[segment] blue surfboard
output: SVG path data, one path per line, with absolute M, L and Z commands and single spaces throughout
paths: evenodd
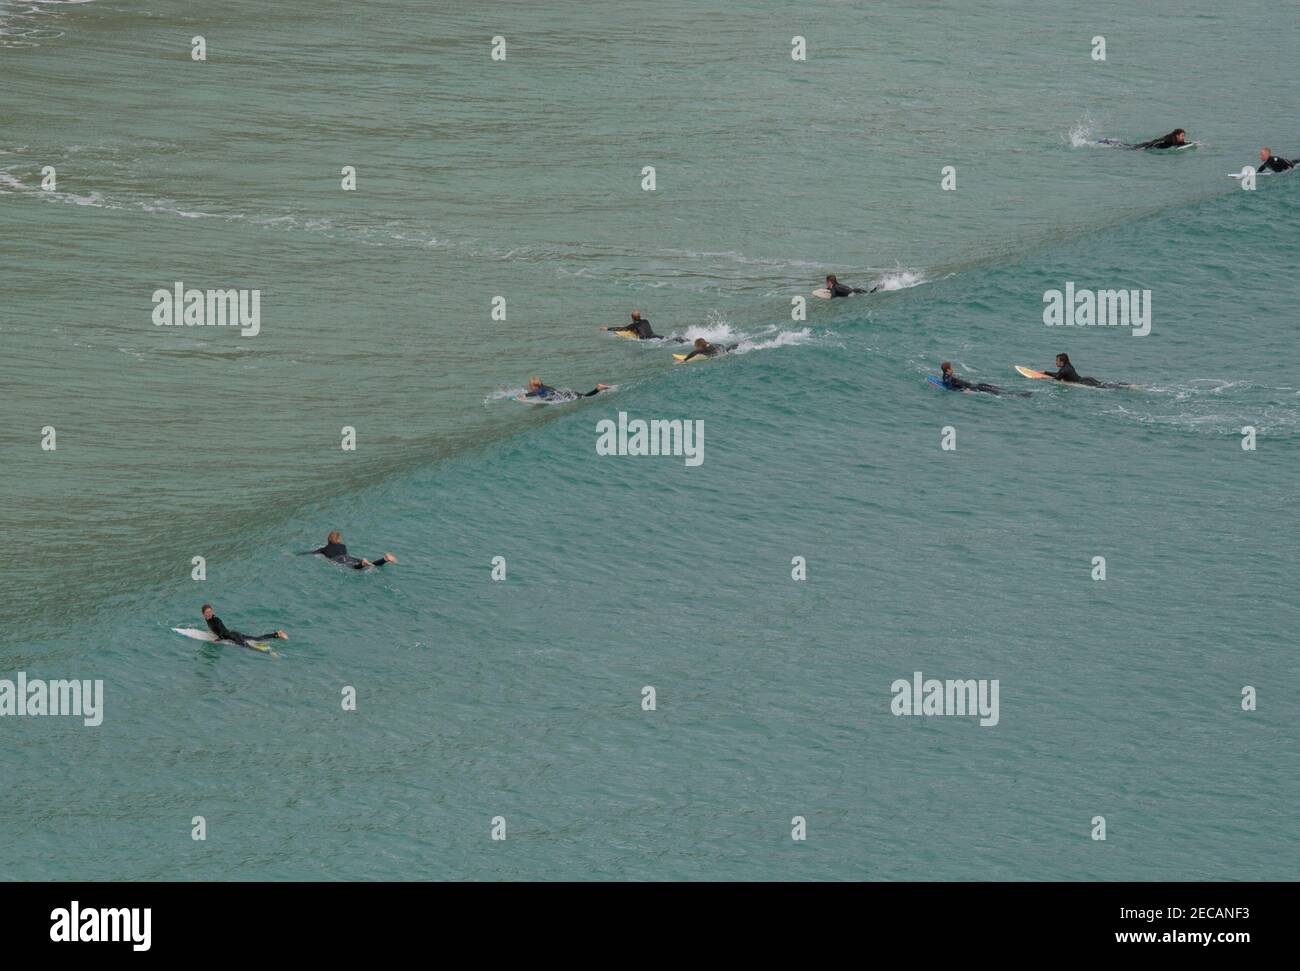
M 927 376 L 927 381 L 933 385 L 943 390 L 951 390 L 944 387 L 944 386 L 941 380 L 933 376 Z

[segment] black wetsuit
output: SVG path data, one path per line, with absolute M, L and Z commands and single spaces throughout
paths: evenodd
M 564 401 L 573 400 L 577 398 L 593 396 L 599 393 L 602 389 L 597 388 L 587 393 L 580 393 L 567 389 L 557 389 L 543 385 L 537 389 L 526 392 L 525 397 L 530 398 L 539 398 L 545 400 Z
M 635 332 L 639 340 L 654 339 L 659 338 L 653 331 L 650 322 L 647 318 L 642 317 L 634 320 L 626 326 L 617 329 L 622 330 Z
M 249 646 L 249 642 L 276 638 L 277 632 L 254 636 L 235 631 L 229 630 L 215 614 L 209 619 L 205 619 L 206 626 L 220 639 L 234 642 L 242 646 Z
M 365 565 L 361 559 L 348 554 L 346 545 L 340 543 L 328 543 L 317 550 L 307 551 L 304 555 L 319 554 L 338 564 L 351 567 L 358 570 L 365 569 Z M 380 567 L 384 566 L 387 561 L 382 556 L 371 561 L 373 566 Z
M 1103 387 L 1103 383 L 1095 378 L 1080 376 L 1072 365 L 1067 363 L 1059 371 L 1043 371 L 1047 375 L 1061 381 L 1069 383 L 1078 383 L 1093 387 Z
M 1266 169 L 1275 173 L 1281 173 L 1295 167 L 1297 163 L 1291 160 L 1274 155 L 1271 155 L 1269 159 L 1259 164 L 1257 171 L 1261 171 Z
M 874 287 L 869 290 L 861 288 L 854 288 L 837 281 L 830 289 L 832 298 L 839 297 L 845 297 L 856 294 L 875 292 L 879 287 Z
M 996 395 L 1010 393 L 1019 396 L 1029 396 L 1031 392 L 1007 392 L 996 386 L 985 383 L 972 383 L 958 377 L 954 374 L 944 373 L 942 377 L 942 382 L 945 388 L 952 390 L 981 392 Z
M 1166 149 L 1179 147 L 1187 142 L 1178 142 L 1175 137 L 1175 131 L 1164 136 L 1132 146 L 1135 149 Z

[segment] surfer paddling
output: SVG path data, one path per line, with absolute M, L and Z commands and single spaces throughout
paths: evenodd
M 527 392 L 520 397 L 524 399 L 534 398 L 546 401 L 565 401 L 594 396 L 611 388 L 608 384 L 598 383 L 594 389 L 585 393 L 580 393 L 567 389 L 558 389 L 545 385 L 539 377 L 534 376 L 529 379 Z
M 946 389 L 967 392 L 980 392 L 994 395 L 1015 394 L 1019 396 L 1029 396 L 1030 392 L 1008 392 L 1001 388 L 991 384 L 969 382 L 955 375 L 951 362 L 944 361 L 941 365 L 942 384 Z
M 1184 129 L 1178 128 L 1163 136 L 1133 145 L 1132 149 L 1167 149 L 1181 147 L 1187 144 Z
M 1080 375 L 1071 363 L 1067 354 L 1061 353 L 1055 357 L 1056 371 L 1045 370 L 1042 373 L 1056 380 L 1068 383 L 1077 383 L 1092 387 L 1103 387 L 1107 386 L 1095 378 Z
M 332 530 L 327 537 L 327 543 L 319 549 L 307 551 L 300 555 L 312 555 L 319 554 L 337 564 L 359 570 L 375 567 L 381 567 L 388 563 L 398 563 L 397 559 L 391 552 L 387 552 L 373 561 L 348 554 L 347 547 L 342 543 L 341 532 Z
M 879 291 L 879 285 L 868 289 L 853 287 L 838 281 L 836 275 L 831 274 L 826 277 L 826 290 L 830 292 L 831 298 L 844 297 L 856 294 L 873 293 Z
M 739 345 L 722 346 L 710 343 L 703 338 L 698 338 L 694 341 L 692 351 L 680 359 L 683 363 L 699 356 L 708 357 L 713 357 L 733 349 Z
M 1262 171 L 1266 170 L 1276 173 L 1284 172 L 1296 166 L 1297 162 L 1278 156 L 1273 155 L 1268 147 L 1262 147 L 1259 153 L 1260 162 L 1256 171 Z
M 211 604 L 203 604 L 202 609 L 202 615 L 209 630 L 219 639 L 233 642 L 245 647 L 253 647 L 252 642 L 276 638 L 287 639 L 288 635 L 282 630 L 277 630 L 271 633 L 255 636 L 229 630 L 214 612 Z
M 631 324 L 614 327 L 601 327 L 602 331 L 633 332 L 639 340 L 661 339 L 653 331 L 649 319 L 642 316 L 639 310 L 632 310 L 631 315 Z

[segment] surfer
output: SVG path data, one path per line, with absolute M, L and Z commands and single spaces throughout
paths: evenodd
M 327 537 L 327 543 L 320 548 L 305 552 L 299 555 L 310 555 L 319 554 L 337 564 L 360 570 L 372 567 L 381 567 L 390 562 L 397 563 L 397 558 L 390 552 L 385 553 L 374 561 L 356 557 L 348 554 L 347 548 L 342 542 L 340 531 L 331 531 Z
M 1106 387 L 1102 382 L 1094 378 L 1079 375 L 1066 354 L 1062 353 L 1056 356 L 1055 361 L 1058 371 L 1043 371 L 1046 375 L 1057 380 L 1069 383 L 1078 383 L 1093 387 Z
M 1275 173 L 1284 172 L 1296 166 L 1297 162 L 1288 159 L 1273 155 L 1268 147 L 1262 147 L 1259 154 L 1260 161 L 1256 171 L 1268 170 Z
M 991 384 L 969 382 L 956 376 L 950 362 L 946 361 L 941 363 L 942 385 L 949 390 L 980 392 L 996 395 L 1011 393 L 1020 396 L 1029 396 L 1030 392 L 1008 392 L 1001 388 Z
M 602 327 L 601 330 L 608 331 L 629 331 L 634 332 L 639 340 L 660 339 L 653 331 L 649 319 L 642 316 L 639 310 L 632 310 L 631 315 L 631 324 L 614 327 Z
M 558 389 L 545 385 L 538 376 L 529 378 L 528 389 L 523 398 L 536 398 L 549 401 L 559 401 L 574 400 L 578 398 L 594 396 L 610 388 L 608 384 L 598 383 L 593 390 L 585 393 L 578 393 L 568 389 Z
M 838 281 L 834 273 L 826 276 L 826 288 L 830 293 L 832 298 L 839 297 L 846 297 L 854 294 L 873 293 L 879 291 L 879 286 L 874 287 L 867 289 L 851 287 Z
M 681 358 L 682 364 L 698 356 L 703 357 L 714 357 L 718 355 L 735 349 L 740 345 L 734 344 L 725 346 L 713 344 L 701 337 L 694 340 L 692 351 Z
M 1178 128 L 1163 136 L 1131 146 L 1134 149 L 1169 149 L 1186 145 L 1185 130 Z
M 245 647 L 250 647 L 250 642 L 265 640 L 274 638 L 287 639 L 287 634 L 282 630 L 277 630 L 271 633 L 255 636 L 247 635 L 237 631 L 230 631 L 215 614 L 210 604 L 203 604 L 202 609 L 202 615 L 208 628 L 218 639 L 230 641 Z

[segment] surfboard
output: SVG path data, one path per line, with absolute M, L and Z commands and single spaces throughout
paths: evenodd
M 932 376 L 927 376 L 927 381 L 931 384 L 942 390 L 957 390 L 955 389 L 946 389 L 941 380 L 931 375 Z
M 224 644 L 232 646 L 245 647 L 263 653 L 279 656 L 267 643 L 259 641 L 252 641 L 247 644 L 239 644 L 233 641 L 219 639 L 211 631 L 191 628 L 172 628 L 173 631 L 183 636 L 202 641 Z
M 640 338 L 636 331 L 627 329 L 620 329 L 616 330 L 613 330 L 612 333 L 629 340 L 639 340 Z
M 1051 376 L 1039 371 L 1036 371 L 1020 365 L 1014 365 L 1015 370 L 1025 377 L 1033 379 L 1051 379 Z
M 1237 173 L 1229 173 L 1229 177 L 1236 180 L 1240 180 L 1246 177 L 1246 171 L 1244 170 Z M 1257 177 L 1276 174 L 1278 174 L 1269 169 L 1262 169 L 1255 172 Z
M 819 288 L 812 291 L 812 296 L 822 299 L 831 299 L 832 295 L 830 290 L 825 288 Z
M 1055 381 L 1056 384 L 1069 387 L 1080 387 L 1096 389 L 1103 389 L 1140 390 L 1140 386 L 1125 383 L 1111 382 L 1104 382 L 1099 385 L 1086 384 L 1082 382 L 1073 382 Z M 1033 379 L 1055 380 L 1050 375 L 1018 365 L 1013 366 L 1021 375 Z

